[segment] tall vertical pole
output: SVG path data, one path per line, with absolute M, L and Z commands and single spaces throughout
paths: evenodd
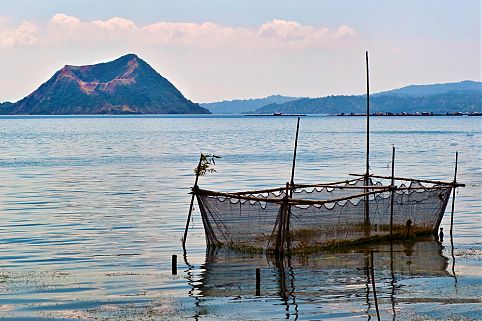
M 186 241 L 187 237 L 187 234 L 191 217 L 195 195 L 194 189 L 198 188 L 199 171 L 201 164 L 203 156 L 201 152 L 198 164 L 196 168 L 195 179 L 194 187 L 193 188 L 189 211 L 183 238 L 182 241 L 183 249 L 185 246 Z
M 394 180 L 395 174 L 395 148 L 393 145 L 392 150 L 392 158 L 391 179 L 391 197 L 390 218 L 390 239 L 392 242 L 393 234 L 393 220 L 394 210 L 395 184 L 395 178 Z
M 367 92 L 366 99 L 367 97 L 366 104 L 366 167 L 364 185 L 367 186 L 369 185 L 369 135 L 370 131 L 369 122 L 370 116 L 369 118 L 370 113 L 369 98 L 369 68 L 368 51 L 366 51 L 366 86 Z M 368 194 L 365 198 L 365 227 L 367 232 L 370 224 L 369 209 L 369 198 Z M 364 191 L 368 193 L 368 188 Z
M 391 295 L 390 295 L 392 307 L 393 317 L 394 321 L 396 317 L 395 306 L 395 302 L 394 298 L 395 294 L 395 280 L 394 269 L 393 246 L 393 219 L 394 209 L 395 187 L 395 148 L 396 147 L 392 146 L 392 157 L 391 180 L 391 197 L 390 220 L 390 260 L 391 282 Z
M 286 196 L 287 200 L 293 196 L 293 192 L 295 187 L 294 184 L 294 180 L 296 160 L 298 141 L 300 118 L 299 116 L 297 119 L 297 123 L 295 139 L 294 150 L 292 165 L 291 177 L 289 187 L 286 183 Z M 290 238 L 289 231 L 290 233 L 291 206 L 286 203 L 286 211 L 285 238 L 288 252 L 290 248 Z
M 451 212 L 451 216 L 450 233 L 451 238 L 453 233 L 453 228 L 454 210 L 455 203 L 456 189 L 456 182 L 458 163 L 458 152 L 456 152 L 455 167 L 453 185 L 452 203 Z
M 451 249 L 452 263 L 452 271 L 455 281 L 456 285 L 457 283 L 457 277 L 455 273 L 455 260 L 454 251 L 453 236 L 453 232 L 454 210 L 455 206 L 456 188 L 456 183 L 458 164 L 458 152 L 456 152 L 455 167 L 453 184 L 452 191 L 452 202 L 451 213 L 450 234 Z
M 294 151 L 292 163 L 292 167 L 290 185 L 291 183 L 290 197 L 291 197 L 293 192 L 294 186 L 294 179 L 295 171 L 296 159 L 297 151 L 298 139 L 299 131 L 300 117 L 298 117 L 297 122 L 296 134 L 295 139 Z
M 369 115 L 370 115 L 369 94 L 369 66 L 368 51 L 366 51 L 366 88 L 367 92 L 366 97 L 366 126 L 367 130 L 366 135 L 367 133 L 366 140 L 366 178 L 368 181 L 369 169 L 369 143 L 370 125 L 369 121 L 370 119 Z

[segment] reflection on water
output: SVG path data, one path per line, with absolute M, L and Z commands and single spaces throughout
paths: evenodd
M 279 302 L 271 312 L 280 319 L 317 318 L 333 317 L 332 309 L 337 309 L 346 316 L 371 317 L 375 314 L 369 270 L 369 261 L 370 251 L 374 252 L 374 270 L 378 300 L 382 306 L 390 305 L 382 309 L 382 320 L 391 311 L 392 315 L 396 312 L 398 283 L 401 279 L 420 277 L 441 277 L 450 276 L 447 271 L 448 259 L 442 255 L 442 246 L 438 241 L 426 241 L 376 245 L 354 249 L 344 253 L 330 253 L 279 257 L 274 255 L 241 253 L 224 248 L 209 248 L 206 253 L 206 259 L 200 273 L 195 273 L 192 268 L 188 269 L 188 278 L 192 287 L 189 294 L 197 298 L 199 314 L 220 315 L 219 306 L 211 304 L 211 298 L 216 299 L 224 297 L 243 299 L 256 297 L 256 268 L 261 269 L 260 296 L 271 300 L 276 298 Z

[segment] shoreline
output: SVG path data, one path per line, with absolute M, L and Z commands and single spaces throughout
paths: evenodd
M 464 113 L 460 112 L 454 113 L 430 113 L 426 112 L 420 113 L 407 113 L 404 112 L 400 113 L 374 113 L 369 115 L 372 116 L 382 116 L 388 117 L 386 116 L 407 117 L 415 117 L 424 116 L 422 117 L 431 116 L 454 116 L 458 117 L 463 116 L 482 116 L 482 112 Z M 341 113 L 336 115 L 337 116 L 359 116 L 366 117 L 366 114 L 351 113 L 349 114 Z

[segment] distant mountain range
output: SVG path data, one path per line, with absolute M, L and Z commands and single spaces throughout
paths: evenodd
M 257 109 L 270 104 L 280 104 L 299 99 L 299 97 L 293 97 L 277 95 L 272 95 L 264 98 L 250 99 L 246 99 L 226 100 L 218 102 L 210 103 L 201 103 L 200 105 L 205 108 L 209 109 L 211 113 L 218 114 L 227 114 L 246 113 L 253 112 Z
M 151 66 L 134 54 L 128 54 L 110 62 L 84 66 L 76 66 L 66 65 L 32 93 L 16 103 L 5 102 L 0 104 L 0 114 L 42 114 L 46 115 L 67 114 L 205 114 L 210 112 L 218 114 L 226 113 L 231 114 L 253 113 L 266 114 L 276 113 L 317 114 L 364 113 L 366 106 L 366 95 L 338 96 L 330 96 L 318 98 L 304 98 L 275 95 L 257 99 L 244 99 L 198 104 L 186 99 L 174 85 L 154 70 Z M 475 112 L 482 112 L 482 82 L 468 81 L 463 82 L 423 85 L 412 85 L 371 95 L 370 108 L 372 113 L 430 112 L 434 113 Z
M 449 83 L 434 84 L 424 85 L 411 85 L 397 89 L 392 90 L 378 93 L 374 96 L 386 95 L 411 96 L 428 96 L 433 95 L 442 94 L 455 91 L 482 91 L 482 82 L 478 82 L 466 80 L 461 82 Z
M 205 114 L 210 112 L 187 99 L 166 79 L 154 70 L 151 66 L 134 54 L 128 54 L 110 62 L 84 66 L 75 66 L 67 65 L 58 71 L 35 91 L 26 97 L 15 103 L 6 103 L 0 104 L 0 114 L 42 114 L 46 115 L 67 114 Z
M 370 101 L 370 111 L 374 113 L 378 112 L 389 113 L 397 113 L 406 112 L 410 113 L 419 112 L 445 113 L 462 112 L 482 112 L 482 82 L 463 81 L 456 83 L 437 84 L 429 85 L 413 85 L 372 95 Z M 331 96 L 319 98 L 304 98 L 280 104 L 272 104 L 266 105 L 255 110 L 256 113 L 288 113 L 321 114 L 358 113 L 364 113 L 366 109 L 366 95 L 358 95 L 356 96 Z

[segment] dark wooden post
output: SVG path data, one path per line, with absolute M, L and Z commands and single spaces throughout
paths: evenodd
M 260 268 L 256 268 L 256 296 L 260 296 L 260 283 L 261 279 L 260 272 Z
M 172 255 L 172 275 L 177 275 L 177 255 Z
M 454 210 L 455 203 L 456 189 L 456 182 L 458 163 L 458 152 L 456 152 L 455 167 L 454 177 L 453 184 L 452 204 L 451 211 L 451 216 L 450 233 L 451 238 L 453 234 L 453 228 Z
M 392 156 L 391 183 L 391 198 L 390 217 L 390 240 L 392 240 L 393 236 L 393 223 L 394 207 L 395 187 L 395 178 L 394 180 L 395 174 L 395 167 L 394 169 L 395 163 L 395 148 L 393 145 L 392 150 Z
M 185 229 L 183 238 L 182 243 L 183 247 L 185 247 L 186 240 L 187 238 L 187 234 L 191 217 L 195 195 L 195 191 L 194 191 L 198 186 L 197 187 L 199 176 L 199 171 L 201 164 L 203 156 L 203 154 L 201 153 L 197 168 L 196 169 L 195 177 L 195 181 L 193 189 L 192 194 L 188 216 Z

